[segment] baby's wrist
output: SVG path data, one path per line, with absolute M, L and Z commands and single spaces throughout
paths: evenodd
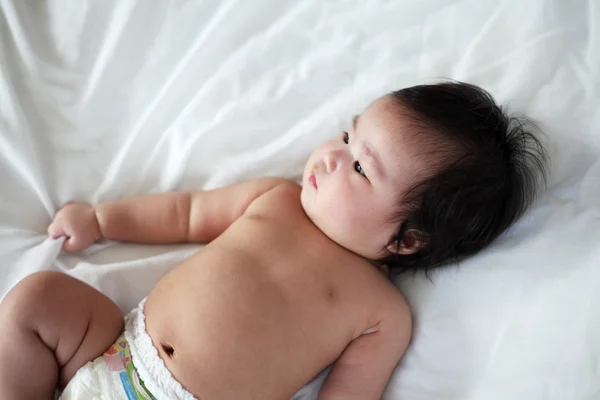
M 98 211 L 96 207 L 94 206 L 90 206 L 93 219 L 93 225 L 95 230 L 94 234 L 94 238 L 95 240 L 99 240 L 103 238 L 102 228 L 100 222 L 100 220 L 98 216 Z

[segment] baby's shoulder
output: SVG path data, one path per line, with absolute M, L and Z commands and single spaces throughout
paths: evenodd
M 354 282 L 356 288 L 360 285 L 362 289 L 360 298 L 355 298 L 368 313 L 365 330 L 384 321 L 388 324 L 399 326 L 403 329 L 411 326 L 412 315 L 408 301 L 395 284 L 383 272 L 372 266 L 373 270 L 371 274 L 358 275 L 353 278 L 359 279 L 361 284 Z M 372 276 L 377 273 L 376 277 Z
M 297 199 L 301 192 L 302 188 L 298 183 L 292 180 L 282 178 L 269 194 L 272 196 L 293 197 Z
M 386 302 L 388 304 L 391 311 L 396 317 L 402 320 L 411 319 L 411 312 L 409 304 L 406 298 L 400 290 L 394 285 L 390 282 L 391 289 L 387 295 Z
M 301 210 L 300 194 L 302 189 L 300 185 L 292 180 L 280 179 L 274 187 L 260 196 L 249 206 L 247 210 L 249 214 L 272 214 L 278 212 L 292 212 Z

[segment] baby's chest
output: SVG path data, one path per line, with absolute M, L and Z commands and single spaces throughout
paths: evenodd
M 277 287 L 285 291 L 288 298 L 294 299 L 299 307 L 313 307 L 315 312 L 339 312 L 345 314 L 356 314 L 356 310 L 365 310 L 369 308 L 375 308 L 381 297 L 381 287 L 382 281 L 373 267 L 361 259 L 354 260 L 348 257 L 335 257 L 335 250 L 317 249 L 309 245 L 306 249 L 297 248 L 282 255 L 270 268 L 270 274 L 277 283 Z

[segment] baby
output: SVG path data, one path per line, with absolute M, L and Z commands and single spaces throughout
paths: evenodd
M 66 237 L 63 247 L 66 252 L 78 252 L 100 238 L 147 243 L 210 242 L 203 249 L 165 275 L 142 302 L 124 319 L 117 305 L 94 288 L 64 274 L 46 271 L 31 275 L 15 286 L 0 305 L 0 397 L 5 400 L 52 399 L 56 388 L 64 388 L 61 398 L 144 399 L 259 400 L 288 399 L 329 364 L 334 364 L 319 393 L 319 399 L 380 399 L 392 372 L 406 350 L 411 337 L 411 314 L 407 302 L 388 277 L 388 267 L 393 271 L 425 270 L 472 255 L 492 242 L 524 212 L 546 175 L 546 153 L 523 119 L 508 117 L 485 90 L 468 84 L 453 82 L 405 88 L 374 100 L 339 136 L 318 146 L 305 165 L 301 186 L 286 179 L 264 178 L 209 191 L 164 193 L 106 202 L 97 205 L 69 204 L 60 210 L 47 230 L 53 238 Z

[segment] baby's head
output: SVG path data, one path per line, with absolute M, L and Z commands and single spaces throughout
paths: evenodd
M 383 262 L 397 270 L 425 270 L 448 262 L 457 261 L 475 253 L 487 246 L 521 216 L 533 199 L 540 184 L 545 182 L 547 157 L 543 147 L 535 135 L 535 126 L 526 119 L 507 115 L 483 89 L 465 83 L 449 82 L 437 84 L 416 86 L 393 92 L 376 100 L 354 119 L 347 131 L 319 146 L 312 154 L 306 165 L 303 178 L 302 204 L 309 218 L 332 240 L 366 258 Z

